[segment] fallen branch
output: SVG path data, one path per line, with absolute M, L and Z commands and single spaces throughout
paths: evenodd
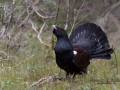
M 57 75 L 49 75 L 51 76 L 47 76 L 42 78 L 35 82 L 31 85 L 29 86 L 39 86 L 47 82 L 53 83 L 58 80 L 65 80 L 65 78 L 63 77 L 61 77 Z

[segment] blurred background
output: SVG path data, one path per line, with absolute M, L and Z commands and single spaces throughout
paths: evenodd
M 120 78 L 119 74 L 120 64 L 119 66 L 120 60 L 119 61 L 120 55 L 120 0 L 0 0 L 0 90 L 58 90 L 118 90 L 120 87 Z M 52 33 L 52 25 L 54 24 L 64 28 L 68 34 L 78 26 L 88 22 L 95 23 L 101 27 L 108 37 L 110 46 L 114 48 L 116 55 L 112 54 L 112 58 L 110 61 L 100 60 L 94 60 L 89 67 L 90 74 L 86 75 L 79 76 L 76 78 L 77 82 L 76 83 L 69 81 L 50 80 L 46 80 L 47 76 L 55 75 L 60 71 L 55 61 L 55 55 L 53 50 L 54 46 L 56 40 Z M 43 82 L 36 86 L 30 86 L 35 82 L 42 78 L 44 82 Z M 65 75 L 64 71 L 62 71 L 61 76 Z

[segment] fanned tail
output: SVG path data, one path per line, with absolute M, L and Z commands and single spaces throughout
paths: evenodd
M 70 39 L 72 43 L 73 44 L 77 45 L 81 48 L 87 53 L 90 58 L 110 59 L 111 57 L 111 55 L 109 54 L 113 53 L 113 49 L 111 48 L 110 48 L 108 40 L 105 33 L 104 33 L 100 27 L 95 24 L 91 23 L 85 23 L 87 24 L 82 24 L 84 25 L 80 26 L 74 30 L 70 36 Z

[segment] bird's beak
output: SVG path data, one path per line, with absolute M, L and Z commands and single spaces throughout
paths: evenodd
M 57 30 L 56 25 L 52 25 L 53 28 Z

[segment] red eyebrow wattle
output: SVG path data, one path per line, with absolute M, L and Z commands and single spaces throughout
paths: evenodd
M 59 27 L 59 30 L 63 30 L 63 29 Z

